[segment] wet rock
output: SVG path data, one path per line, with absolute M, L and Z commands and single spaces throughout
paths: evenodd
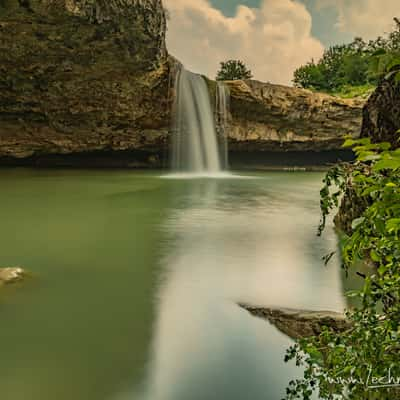
M 22 280 L 26 277 L 26 273 L 25 270 L 19 267 L 10 267 L 8 268 L 0 268 L 0 286 L 6 284 L 10 284 L 18 282 Z
M 285 308 L 268 308 L 256 307 L 243 304 L 239 306 L 248 311 L 252 315 L 267 320 L 272 324 L 280 331 L 291 338 L 296 339 L 320 335 L 324 327 L 328 327 L 338 331 L 344 331 L 349 328 L 349 323 L 343 314 L 330 311 L 313 311 L 297 310 Z

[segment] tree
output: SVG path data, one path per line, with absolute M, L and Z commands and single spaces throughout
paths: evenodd
M 350 44 L 330 46 L 324 53 L 321 59 L 317 62 L 312 61 L 296 70 L 293 81 L 295 86 L 332 93 L 337 93 L 348 87 L 359 87 L 369 85 L 376 85 L 384 75 L 386 70 L 392 65 L 400 59 L 400 20 L 395 18 L 395 29 L 384 37 L 381 36 L 374 40 L 370 40 L 367 44 L 362 38 L 356 37 Z
M 312 61 L 306 65 L 299 68 L 295 71 L 293 80 L 295 87 L 314 89 L 321 90 L 328 90 L 330 89 L 327 83 L 326 74 L 326 70 L 319 65 L 317 65 Z
M 229 60 L 228 61 L 220 63 L 220 69 L 217 74 L 216 80 L 220 81 L 227 80 L 241 80 L 250 79 L 253 77 L 252 73 L 241 60 Z

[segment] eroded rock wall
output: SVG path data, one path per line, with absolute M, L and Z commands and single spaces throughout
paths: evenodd
M 359 137 L 362 118 L 362 111 L 365 101 L 361 100 L 347 100 L 305 90 L 255 81 L 233 81 L 228 83 L 231 95 L 232 124 L 229 137 L 231 150 L 261 151 L 324 151 L 340 149 L 343 143 L 343 135 L 349 135 Z
M 153 162 L 166 144 L 169 126 L 170 99 L 169 92 L 169 66 L 165 44 L 165 16 L 161 0 L 29 0 L 3 0 L 0 5 L 0 159 L 19 159 L 54 154 L 88 153 L 98 151 L 124 151 L 131 150 L 148 152 Z

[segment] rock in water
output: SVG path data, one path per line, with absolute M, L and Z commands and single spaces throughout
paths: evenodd
M 10 268 L 0 268 L 0 285 L 5 284 L 11 284 L 23 280 L 26 275 L 26 273 L 22 268 L 18 267 L 14 267 Z
M 350 327 L 349 323 L 346 319 L 343 314 L 329 311 L 312 311 L 296 310 L 284 308 L 266 308 L 249 306 L 249 305 L 240 304 L 240 306 L 254 316 L 268 320 L 271 323 L 280 331 L 291 338 L 297 339 L 314 336 L 318 336 L 322 331 L 325 326 L 333 329 L 336 331 L 344 331 Z

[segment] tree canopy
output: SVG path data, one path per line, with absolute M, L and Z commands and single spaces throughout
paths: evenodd
M 253 77 L 252 73 L 241 60 L 228 60 L 220 63 L 220 69 L 217 74 L 216 80 L 220 81 L 227 80 L 241 80 L 250 79 Z
M 381 78 L 383 73 L 389 69 L 391 64 L 397 64 L 400 60 L 400 20 L 395 17 L 395 29 L 385 37 L 378 37 L 377 39 L 367 42 L 360 38 L 355 38 L 350 44 L 338 45 L 332 46 L 325 51 L 322 57 L 319 61 L 312 60 L 307 64 L 299 68 L 295 71 L 293 81 L 295 86 L 315 90 L 327 92 L 335 92 L 340 91 L 348 86 L 376 85 Z

